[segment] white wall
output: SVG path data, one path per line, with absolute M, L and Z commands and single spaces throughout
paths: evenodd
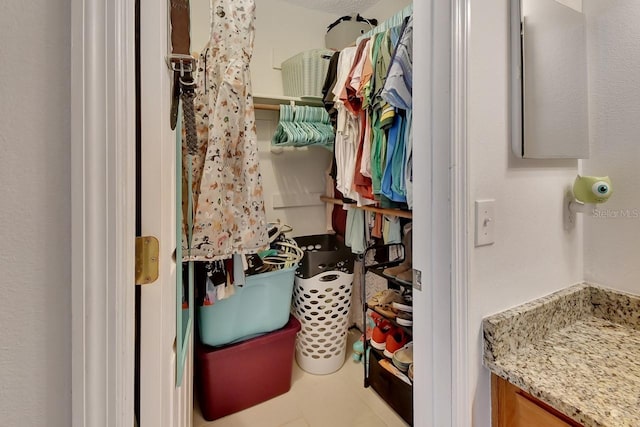
M 320 147 L 296 148 L 288 147 L 278 154 L 271 153 L 271 138 L 275 131 L 277 124 L 277 112 L 263 111 L 257 111 L 256 118 L 260 164 L 265 197 L 265 208 L 268 221 L 276 222 L 278 220 L 294 228 L 289 236 L 297 236 L 327 233 L 326 209 L 324 203 L 319 200 L 320 195 L 325 194 L 325 173 L 331 161 L 332 153 L 327 149 Z
M 470 209 L 476 199 L 496 199 L 495 244 L 471 250 L 468 303 L 469 311 L 470 400 L 473 405 L 473 426 L 490 427 L 490 374 L 482 365 L 482 345 L 481 318 L 582 281 L 583 276 L 581 224 L 569 233 L 563 229 L 562 208 L 564 193 L 571 185 L 577 172 L 577 160 L 517 160 L 511 155 L 509 138 L 508 67 L 508 0 L 488 0 L 481 2 L 471 2 L 469 48 L 469 113 Z M 472 235 L 474 217 L 473 212 L 470 216 L 470 230 Z M 473 234 L 469 243 L 473 249 Z
M 369 8 L 364 12 L 360 14 L 366 18 L 377 18 L 380 25 L 384 20 L 389 18 L 399 11 L 403 9 L 413 2 L 410 0 L 382 0 L 377 3 Z
M 640 20 L 640 3 L 632 0 L 584 0 L 584 10 L 587 16 L 590 105 L 590 127 L 591 159 L 583 162 L 584 173 L 590 175 L 609 175 L 612 179 L 614 192 L 610 200 L 598 208 L 598 215 L 585 218 L 585 278 L 590 281 L 629 292 L 640 294 L 640 193 L 637 186 L 640 181 L 640 145 L 637 140 L 640 133 L 640 77 L 637 72 L 640 68 L 640 28 L 637 24 Z
M 579 12 L 582 12 L 582 8 L 583 0 L 555 0 L 559 3 L 564 4 L 564 5 L 573 9 Z
M 2 99 L 0 106 L 0 234 L 0 271 L 2 275 L 2 294 L 0 304 L 0 426 L 36 426 L 67 427 L 71 425 L 71 368 L 70 189 L 70 2 L 66 0 L 35 0 L 26 2 L 3 2 L 0 6 L 0 92 Z

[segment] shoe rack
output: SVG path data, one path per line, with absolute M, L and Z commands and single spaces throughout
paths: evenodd
M 364 351 L 364 387 L 370 387 L 386 401 L 408 424 L 413 425 L 413 385 L 404 381 L 382 366 L 391 361 L 382 351 L 373 347 L 366 338 L 363 343 Z M 368 248 L 363 257 L 364 272 L 361 276 L 361 294 L 363 298 L 363 324 L 367 326 L 367 316 L 373 311 L 390 323 L 392 327 L 402 330 L 412 340 L 412 327 L 399 324 L 394 313 L 383 307 L 371 305 L 367 302 L 367 288 L 366 273 L 371 273 L 386 279 L 388 289 L 393 289 L 410 298 L 412 294 L 412 283 L 400 280 L 395 277 L 385 273 L 386 269 L 400 265 L 404 262 L 404 258 L 388 262 L 389 255 L 394 246 L 401 248 L 403 254 L 407 254 L 403 244 L 392 244 L 390 245 L 379 245 Z M 376 261 L 368 265 L 366 260 L 371 258 L 371 252 Z

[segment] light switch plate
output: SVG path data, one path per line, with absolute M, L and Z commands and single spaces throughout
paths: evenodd
M 495 209 L 495 199 L 491 199 L 487 200 L 475 200 L 475 247 L 489 245 L 494 244 Z

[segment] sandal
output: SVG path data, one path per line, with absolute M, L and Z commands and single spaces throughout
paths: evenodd
M 386 305 L 379 305 L 375 307 L 375 310 L 380 314 L 388 318 L 394 319 L 398 316 L 398 311 L 388 304 L 384 304 Z
M 392 289 L 387 289 L 380 291 L 371 297 L 367 302 L 368 306 L 373 307 L 383 305 L 390 304 L 394 302 L 403 302 L 404 300 L 401 294 L 398 290 Z

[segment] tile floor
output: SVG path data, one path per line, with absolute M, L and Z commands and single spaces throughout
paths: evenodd
M 356 363 L 351 360 L 349 351 L 348 358 L 342 368 L 335 374 L 320 376 L 309 374 L 301 370 L 294 361 L 291 391 L 285 394 L 248 409 L 212 422 L 204 420 L 198 407 L 197 396 L 194 411 L 194 427 L 365 427 L 406 427 L 407 425 L 372 389 L 363 387 L 363 368 L 361 363 Z M 359 334 L 356 330 L 350 333 L 349 345 Z

